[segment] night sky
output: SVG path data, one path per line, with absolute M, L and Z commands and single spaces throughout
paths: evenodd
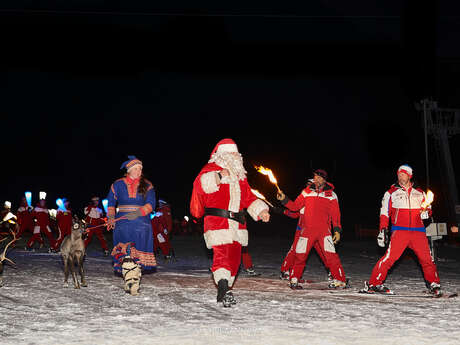
M 266 2 L 249 8 L 245 1 L 232 2 L 232 7 L 205 1 L 193 2 L 168 1 L 163 5 L 146 2 L 115 2 L 109 7 L 102 1 L 68 1 L 64 4 L 16 0 L 1 2 L 0 27 L 2 34 L 2 58 L 0 93 L 0 112 L 2 120 L 2 152 L 3 160 L 1 198 L 11 200 L 15 206 L 26 190 L 48 192 L 48 205 L 53 207 L 56 197 L 67 197 L 79 211 L 93 195 L 105 196 L 111 183 L 123 174 L 119 167 L 129 153 L 144 161 L 144 172 L 154 185 L 160 197 L 172 203 L 176 218 L 187 213 L 192 183 L 217 141 L 226 137 L 235 139 L 244 158 L 250 184 L 274 201 L 275 189 L 251 167 L 260 163 L 273 169 L 281 188 L 294 199 L 311 176 L 312 168 L 323 168 L 329 171 L 339 197 L 345 230 L 352 232 L 355 223 L 376 225 L 382 194 L 395 180 L 395 171 L 400 164 L 409 163 L 414 169 L 417 180 L 424 187 L 425 179 L 424 138 L 420 115 L 414 109 L 413 103 L 425 97 L 437 99 L 443 107 L 460 107 L 460 92 L 457 84 L 460 76 L 459 13 L 454 5 L 438 4 L 434 1 L 394 1 L 377 6 L 364 1 L 356 2 L 351 6 L 340 1 L 317 1 L 311 4 L 293 5 Z M 430 140 L 430 166 L 434 190 L 441 188 L 433 146 Z M 453 153 L 459 146 L 458 137 L 451 140 Z M 258 232 L 263 233 L 263 225 L 254 226 Z M 454 169 L 460 164 L 454 155 Z

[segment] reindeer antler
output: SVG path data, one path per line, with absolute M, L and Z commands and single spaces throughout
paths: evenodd
M 10 245 L 18 240 L 16 237 L 16 233 L 15 232 L 10 230 L 10 232 L 13 236 L 12 242 L 11 240 L 5 247 L 2 254 L 0 256 L 0 262 L 7 261 L 16 266 L 16 264 L 10 259 L 6 257 L 6 253 L 8 248 Z

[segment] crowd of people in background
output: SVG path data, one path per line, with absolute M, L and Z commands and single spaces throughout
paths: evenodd
M 48 207 L 46 199 L 41 199 L 36 203 L 35 207 L 28 204 L 26 197 L 22 197 L 17 208 L 9 201 L 4 202 L 0 215 L 0 220 L 4 220 L 0 226 L 0 238 L 9 235 L 9 230 L 13 230 L 17 238 L 27 239 L 24 250 L 33 252 L 37 250 L 47 250 L 54 253 L 59 252 L 60 245 L 66 236 L 70 235 L 74 214 L 79 212 L 73 209 L 69 200 L 63 199 L 62 206 L 55 209 Z M 201 229 L 200 224 L 189 220 L 187 216 L 181 219 L 173 219 L 170 204 L 163 200 L 159 200 L 157 209 L 150 214 L 151 223 L 153 228 L 154 246 L 157 254 L 161 254 L 166 261 L 174 257 L 174 251 L 170 241 L 172 236 L 180 236 L 201 235 Z M 81 214 L 88 225 L 88 230 L 85 236 L 85 247 L 89 246 L 95 236 L 104 256 L 110 255 L 109 243 L 106 238 L 108 232 L 106 224 L 107 220 L 107 215 L 98 196 L 93 196 L 86 207 L 82 208 Z M 12 215 L 9 221 L 5 219 L 8 214 Z

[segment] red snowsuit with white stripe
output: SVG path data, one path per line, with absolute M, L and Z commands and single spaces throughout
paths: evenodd
M 154 242 L 154 249 L 159 248 L 164 256 L 169 255 L 171 248 L 169 237 L 169 231 L 167 227 L 167 223 L 165 217 L 163 217 L 163 214 L 157 216 L 158 212 L 151 220 Z
M 56 216 L 57 224 L 59 228 L 60 232 L 60 236 L 57 241 L 58 245 L 60 245 L 66 236 L 71 234 L 72 226 L 72 214 L 71 210 L 64 211 L 59 209 Z
M 341 231 L 340 212 L 337 195 L 333 192 L 334 187 L 331 183 L 326 183 L 318 191 L 315 184 L 309 184 L 293 202 L 287 198 L 282 201 L 283 205 L 292 211 L 296 211 L 305 208 L 302 218 L 303 226 L 295 248 L 295 260 L 290 274 L 292 282 L 298 282 L 302 275 L 309 252 L 317 244 L 317 250 L 325 265 L 330 271 L 333 279 L 345 282 L 346 280 L 345 273 L 339 258 L 336 253 L 331 234 L 331 225 L 339 231 Z
M 88 233 L 87 237 L 84 242 L 86 248 L 92 240 L 93 235 L 96 235 L 100 243 L 103 250 L 108 250 L 107 243 L 103 235 L 103 231 L 106 227 L 100 225 L 104 224 L 103 213 L 101 209 L 91 204 L 84 209 L 84 213 L 86 217 L 85 220 L 89 224 L 88 229 Z M 97 228 L 92 229 L 90 228 L 98 226 Z
M 281 272 L 290 272 L 294 264 L 295 258 L 295 250 L 301 231 L 303 228 L 302 224 L 303 218 L 302 216 L 304 212 L 303 207 L 299 212 L 295 212 L 288 210 L 284 210 L 283 214 L 291 218 L 296 219 L 298 218 L 299 220 L 296 228 L 294 240 L 281 266 Z
M 390 243 L 384 256 L 378 261 L 373 270 L 369 281 L 369 285 L 380 285 L 385 281 L 388 271 L 399 258 L 407 247 L 411 248 L 417 256 L 423 272 L 425 280 L 430 283 L 434 282 L 440 284 L 440 279 L 436 267 L 432 259 L 424 225 L 421 216 L 422 209 L 421 205 L 427 196 L 421 189 L 410 187 L 406 189 L 398 185 L 393 185 L 384 195 L 380 215 L 380 229 L 388 228 L 391 220 L 391 229 L 392 233 Z M 427 210 L 431 215 L 431 207 Z
M 52 234 L 52 232 L 49 226 L 49 215 L 47 207 L 36 206 L 33 211 L 32 215 L 36 222 L 33 235 L 29 240 L 27 244 L 27 247 L 31 248 L 35 241 L 43 244 L 43 241 L 40 235 L 41 233 L 46 236 L 52 249 L 57 249 L 57 244 L 55 239 Z
M 33 234 L 34 228 L 34 223 L 33 219 L 32 212 L 29 211 L 29 207 L 26 205 L 21 205 L 18 209 L 16 214 L 19 227 L 17 235 L 18 238 L 22 236 L 22 235 L 25 231 L 29 231 Z
M 303 230 L 303 221 L 304 207 L 300 211 L 294 212 L 289 210 L 285 210 L 284 214 L 290 218 L 299 219 L 296 229 L 294 240 L 282 264 L 281 268 L 281 272 L 290 272 L 294 264 L 295 260 L 295 249 L 302 230 Z M 316 242 L 314 245 L 315 250 L 328 270 L 326 259 L 324 255 L 319 246 L 319 242 Z
M 204 215 L 204 208 L 213 208 L 222 209 L 234 212 L 240 212 L 247 208 L 248 214 L 255 220 L 259 220 L 258 216 L 263 210 L 268 210 L 268 206 L 253 194 L 246 178 L 241 180 L 228 176 L 222 178 L 218 184 L 217 173 L 224 169 L 215 163 L 207 163 L 194 181 L 194 191 L 202 203 L 199 208 L 192 194 L 191 213 L 194 217 L 199 218 Z M 231 287 L 238 272 L 241 260 L 241 254 L 242 246 L 248 246 L 248 232 L 245 225 L 229 218 L 207 215 L 204 219 L 204 238 L 208 249 L 213 249 L 213 262 L 212 269 L 214 280 L 217 284 L 219 280 L 226 279 Z

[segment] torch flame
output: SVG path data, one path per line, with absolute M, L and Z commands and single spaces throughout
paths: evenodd
M 266 200 L 266 198 L 261 193 L 254 189 L 251 189 L 252 193 L 257 197 L 260 199 Z
M 422 202 L 421 207 L 424 209 L 428 208 L 430 206 L 434 199 L 434 193 L 430 190 L 428 190 L 426 195 L 426 199 Z
M 252 193 L 258 198 L 263 200 L 269 205 L 272 207 L 274 207 L 270 202 L 266 200 L 265 196 L 261 194 L 261 193 L 254 189 L 251 189 Z
M 276 185 L 277 185 L 277 180 L 273 174 L 272 170 L 270 169 L 268 169 L 262 166 L 257 167 L 256 165 L 255 168 L 259 173 L 260 173 L 269 177 L 270 182 Z

